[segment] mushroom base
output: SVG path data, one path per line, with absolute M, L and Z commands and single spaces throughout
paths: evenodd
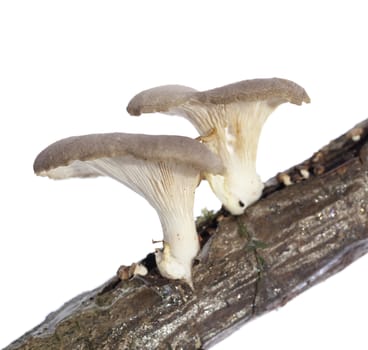
M 198 254 L 200 247 L 193 216 L 193 202 L 187 198 L 189 189 L 183 188 L 181 195 L 182 202 L 170 209 L 170 215 L 160 215 L 164 238 L 164 242 L 163 249 L 156 250 L 156 262 L 159 270 L 162 276 L 171 279 L 180 279 L 185 281 L 192 286 L 192 264 L 194 259 Z
M 244 170 L 246 171 L 233 171 L 227 176 L 207 174 L 206 177 L 213 191 L 222 203 L 223 203 L 224 207 L 234 215 L 239 215 L 243 214 L 245 209 L 256 201 L 261 197 L 264 186 L 259 176 L 255 172 L 255 170 L 250 171 Z

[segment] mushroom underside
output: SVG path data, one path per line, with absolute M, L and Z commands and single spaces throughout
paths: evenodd
M 146 199 L 156 211 L 161 222 L 163 233 L 163 239 L 169 248 L 160 257 L 159 270 L 163 276 L 173 278 L 184 279 L 191 285 L 191 271 L 192 261 L 199 251 L 199 244 L 193 214 L 194 192 L 200 180 L 200 173 L 198 169 L 176 161 L 170 161 L 160 162 L 137 159 L 130 155 L 116 157 L 107 157 L 85 161 L 76 160 L 65 166 L 54 168 L 41 174 L 56 179 L 84 175 L 95 176 L 106 175 L 122 183 Z

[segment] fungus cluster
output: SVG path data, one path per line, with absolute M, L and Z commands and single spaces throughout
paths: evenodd
M 274 78 L 244 81 L 208 91 L 200 92 L 188 87 L 173 85 L 162 86 L 141 92 L 130 101 L 127 110 L 132 115 L 139 115 L 143 113 L 160 112 L 182 116 L 190 120 L 201 135 L 195 140 L 181 136 L 151 135 L 120 133 L 95 134 L 65 138 L 50 145 L 39 154 L 34 163 L 35 174 L 55 179 L 62 179 L 76 177 L 108 176 L 124 184 L 146 199 L 157 212 L 162 226 L 163 234 L 163 248 L 157 250 L 155 255 L 157 266 L 162 276 L 171 279 L 181 279 L 193 287 L 191 271 L 193 260 L 199 252 L 199 244 L 193 216 L 194 192 L 203 177 L 207 179 L 215 193 L 229 211 L 236 216 L 243 213 L 245 208 L 260 198 L 263 186 L 255 167 L 258 141 L 263 123 L 276 107 L 285 102 L 299 104 L 310 100 L 303 88 L 288 80 Z
M 224 174 L 218 174 L 208 173 L 206 177 L 212 189 L 223 204 L 232 214 L 239 215 L 243 213 L 245 208 L 260 198 L 264 186 L 256 171 L 256 161 L 258 142 L 262 127 L 269 115 L 281 104 L 287 102 L 300 105 L 311 101 L 304 89 L 292 81 L 276 78 L 271 79 L 258 79 L 242 81 L 211 90 L 200 92 L 188 87 L 176 85 L 161 86 L 144 91 L 135 96 L 128 105 L 127 110 L 131 115 L 138 116 L 144 113 L 160 112 L 182 116 L 192 122 L 200 135 L 199 139 L 221 158 L 226 169 Z

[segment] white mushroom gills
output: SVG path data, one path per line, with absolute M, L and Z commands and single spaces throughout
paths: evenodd
M 205 108 L 184 104 L 183 107 L 187 114 L 191 114 L 191 120 L 200 134 L 205 135 L 209 133 L 214 129 L 213 136 L 204 138 L 203 142 L 208 146 L 210 150 L 219 155 L 222 160 L 226 170 L 225 175 L 220 175 L 206 174 L 206 178 L 215 194 L 230 212 L 235 215 L 239 215 L 243 213 L 245 208 L 258 200 L 262 193 L 264 185 L 256 171 L 256 162 L 258 143 L 262 128 L 269 115 L 273 112 L 276 107 L 269 105 L 267 101 L 255 101 L 253 102 L 242 102 L 232 103 L 225 105 L 212 105 Z M 210 120 L 211 123 L 201 122 Z

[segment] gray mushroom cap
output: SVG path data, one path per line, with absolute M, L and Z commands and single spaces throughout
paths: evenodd
M 300 105 L 304 102 L 309 103 L 310 99 L 305 90 L 297 84 L 289 80 L 277 78 L 271 78 L 269 79 L 260 79 L 246 80 L 201 92 L 185 86 L 177 85 L 169 85 L 161 86 L 143 91 L 136 95 L 129 103 L 127 107 L 128 113 L 134 116 L 138 116 L 144 113 L 160 112 L 167 113 L 185 103 L 196 104 L 196 103 L 209 104 L 226 104 L 243 101 L 250 102 L 264 100 L 269 100 L 271 104 L 276 103 L 276 105 L 285 102 L 289 102 L 295 104 Z
M 135 116 L 139 116 L 143 113 L 164 112 L 169 113 L 170 109 L 176 106 L 178 106 L 184 103 L 194 95 L 198 91 L 192 88 L 186 86 L 178 85 L 165 85 L 143 91 L 135 96 L 130 102 L 127 107 L 128 113 Z
M 145 160 L 158 161 L 172 160 L 192 167 L 201 172 L 221 173 L 223 170 L 223 166 L 219 158 L 214 154 L 204 145 L 190 138 L 181 136 L 159 135 L 129 134 L 125 133 L 109 133 L 105 134 L 94 134 L 65 138 L 50 145 L 39 154 L 35 160 L 34 165 L 34 172 L 39 175 L 45 175 L 56 178 L 71 177 L 85 177 L 102 175 L 91 168 L 81 166 L 79 162 L 73 167 L 73 161 L 86 161 L 93 160 L 100 158 L 112 158 L 130 155 L 137 159 Z M 68 167 L 69 169 L 66 176 L 60 177 L 50 171 L 60 167 Z

